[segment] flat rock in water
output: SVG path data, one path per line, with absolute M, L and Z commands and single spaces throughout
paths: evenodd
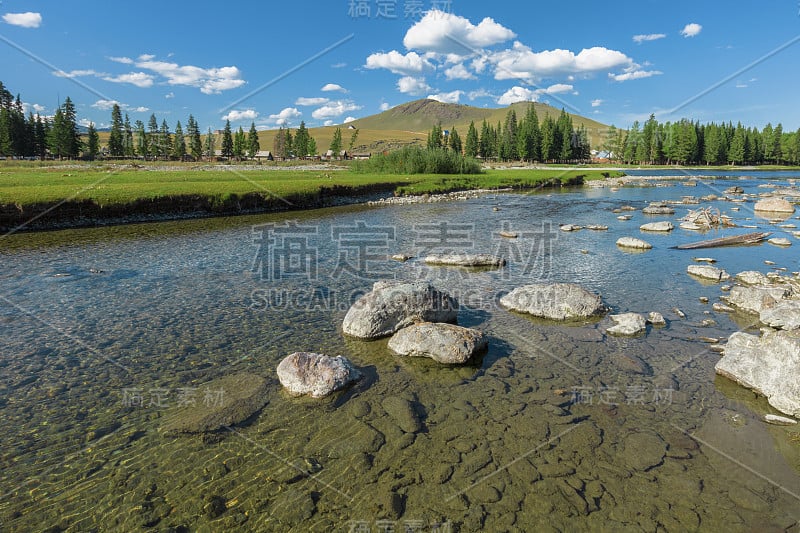
M 616 241 L 616 245 L 620 247 L 627 248 L 645 250 L 652 249 L 652 245 L 646 241 L 632 237 L 621 237 Z
M 359 298 L 351 307 L 343 320 L 343 332 L 350 336 L 367 339 L 385 337 L 416 322 L 438 322 L 455 323 L 457 318 L 458 304 L 455 299 L 424 281 L 408 282 L 385 281 L 375 283 L 372 291 Z
M 646 321 L 644 317 L 637 313 L 622 313 L 624 314 L 610 315 L 611 320 L 614 321 L 615 325 L 607 329 L 606 333 L 614 335 L 629 336 L 636 335 L 646 329 Z
M 650 312 L 648 315 L 647 320 L 651 325 L 658 326 L 662 326 L 666 325 L 666 321 L 662 314 L 658 312 Z
M 621 215 L 617 217 L 618 220 L 623 221 L 628 221 L 632 219 L 632 216 L 630 215 Z
M 671 215 L 675 214 L 674 208 L 668 206 L 663 204 L 652 204 L 642 210 L 642 214 L 653 215 Z
M 277 368 L 277 374 L 281 384 L 291 395 L 309 395 L 314 398 L 321 398 L 347 386 L 361 377 L 361 373 L 344 356 L 332 357 L 316 353 L 296 352 L 283 359 Z
M 689 265 L 687 268 L 687 273 L 700 278 L 718 282 L 730 279 L 730 275 L 724 270 L 708 265 Z
M 247 420 L 262 409 L 268 403 L 267 380 L 261 376 L 245 373 L 240 373 L 213 380 L 198 387 L 192 397 L 193 401 L 189 402 L 166 416 L 160 430 L 165 436 L 173 436 L 181 434 L 189 434 L 212 433 L 224 428 L 237 425 Z
M 747 285 L 765 285 L 769 282 L 765 275 L 760 272 L 756 271 L 744 271 L 739 273 L 735 275 L 736 280 Z
M 559 229 L 562 231 L 568 232 L 577 231 L 583 229 L 583 227 L 577 225 L 569 224 L 562 224 Z
M 707 228 L 705 228 L 697 224 L 691 222 L 687 222 L 685 221 L 678 224 L 681 229 L 693 231 L 699 231 Z
M 673 230 L 674 226 L 671 222 L 667 221 L 662 221 L 658 222 L 647 223 L 640 226 L 640 231 L 653 232 L 669 232 Z
M 763 323 L 777 329 L 790 330 L 800 329 L 800 301 L 796 300 L 780 300 L 771 308 L 762 309 L 759 314 L 759 320 Z
M 611 353 L 610 358 L 611 362 L 619 369 L 625 372 L 642 375 L 652 375 L 652 368 L 642 359 L 635 355 L 620 353 Z
M 798 422 L 794 419 L 777 415 L 769 414 L 764 415 L 764 420 L 768 423 L 775 425 L 789 426 L 798 424 Z
M 723 298 L 728 304 L 741 310 L 757 314 L 764 310 L 772 307 L 791 293 L 788 290 L 782 287 L 742 286 L 737 286 L 732 288 L 729 294 Z
M 770 238 L 767 242 L 770 244 L 777 246 L 787 247 L 792 245 L 792 243 L 789 239 L 781 237 L 773 237 L 775 238 Z
M 474 267 L 500 267 L 505 265 L 506 261 L 504 258 L 487 254 L 443 254 L 439 255 L 428 255 L 424 260 L 426 264 L 432 265 L 451 266 Z
M 722 357 L 715 366 L 716 372 L 766 397 L 770 405 L 783 413 L 795 417 L 800 417 L 800 339 L 796 332 L 775 331 L 765 333 L 760 337 L 740 332 L 733 333 L 728 340 Z
M 554 320 L 565 320 L 588 317 L 602 314 L 608 309 L 603 305 L 600 295 L 591 293 L 579 285 L 566 283 L 554 283 L 550 284 L 533 284 L 517 288 L 500 299 L 501 305 L 510 310 Z
M 408 400 L 395 396 L 389 396 L 383 400 L 381 405 L 387 413 L 404 432 L 409 433 L 415 433 L 423 429 L 422 423 L 413 403 Z
M 716 259 L 707 257 L 694 257 L 693 260 L 694 262 L 703 263 L 707 263 L 712 264 L 717 262 Z
M 795 207 L 788 201 L 782 198 L 765 198 L 755 203 L 754 210 L 758 211 L 776 213 L 794 213 Z
M 596 231 L 606 231 L 610 228 L 606 225 L 588 225 L 587 224 L 586 229 Z
M 388 344 L 389 349 L 399 355 L 415 357 L 427 357 L 443 364 L 463 364 L 475 355 L 487 348 L 488 342 L 485 337 L 480 331 L 449 324 L 420 323 L 410 326 L 399 331 L 390 340 Z

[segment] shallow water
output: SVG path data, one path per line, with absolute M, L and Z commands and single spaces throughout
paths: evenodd
M 726 271 L 769 270 L 764 259 L 793 271 L 799 270 L 797 245 L 678 251 L 669 247 L 715 236 L 676 229 L 671 235 L 641 234 L 639 224 L 685 215 L 682 205 L 673 217 L 648 217 L 634 211 L 632 221 L 619 222 L 613 208 L 720 192 L 734 183 L 756 194 L 761 184 L 785 185 L 790 173 L 743 179 L 702 180 L 696 188 L 672 182 L 665 187 L 569 190 L 529 195 L 499 194 L 461 202 L 376 208 L 352 207 L 308 212 L 22 235 L 0 239 L 0 410 L 5 434 L 0 445 L 0 528 L 4 530 L 169 530 L 384 531 L 387 525 L 419 531 L 594 530 L 784 530 L 800 522 L 800 430 L 764 425 L 758 416 L 771 410 L 763 399 L 713 374 L 717 357 L 699 337 L 723 338 L 738 330 L 758 328 L 752 317 L 714 313 L 710 306 L 722 294 L 718 284 L 702 284 L 685 273 L 694 256 L 713 256 Z M 351 302 L 377 279 L 430 279 L 460 299 L 459 322 L 490 335 L 490 351 L 468 367 L 454 368 L 391 356 L 384 341 L 364 342 L 342 337 L 340 323 Z M 156 429 L 176 404 L 181 390 L 240 370 L 265 375 L 271 382 L 270 402 L 250 424 L 209 443 L 197 437 L 163 438 Z M 496 298 L 518 285 L 544 280 L 576 282 L 600 293 L 614 312 L 662 312 L 669 324 L 634 339 L 604 336 L 609 318 L 564 326 L 530 319 L 498 309 Z M 289 398 L 281 391 L 274 370 L 281 358 L 297 350 L 347 355 L 367 376 L 355 387 L 322 400 Z M 417 259 L 402 264 L 384 260 L 386 254 L 450 250 L 504 254 L 510 261 L 506 269 L 476 271 L 426 267 Z M 713 203 L 741 223 L 789 232 L 751 214 L 752 204 Z M 388 397 L 407 399 L 421 418 L 421 427 L 408 431 Z M 655 249 L 635 255 L 613 245 L 623 234 L 645 238 Z M 560 232 L 559 223 L 609 225 L 608 232 Z M 497 233 L 505 228 L 521 233 L 518 240 L 503 240 Z M 259 232 L 274 241 L 259 244 Z M 214 511 L 213 498 L 226 504 Z M 137 393 L 143 405 L 130 405 Z

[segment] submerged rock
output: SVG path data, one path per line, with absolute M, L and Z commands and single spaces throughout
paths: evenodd
M 399 355 L 415 357 L 427 357 L 443 364 L 462 364 L 466 362 L 476 354 L 486 349 L 488 344 L 486 338 L 480 331 L 448 324 L 420 323 L 401 330 L 392 337 L 388 344 L 389 349 Z
M 607 334 L 626 336 L 630 336 L 638 334 L 646 329 L 646 322 L 644 317 L 637 313 L 622 313 L 624 314 L 610 315 L 610 318 L 614 321 L 615 325 L 606 330 Z
M 687 268 L 687 273 L 694 276 L 713 281 L 724 281 L 730 279 L 730 275 L 724 270 L 708 265 L 689 265 Z
M 661 203 L 653 203 L 642 210 L 642 214 L 653 215 L 671 215 L 675 214 L 675 210 L 671 207 L 665 204 Z
M 624 248 L 639 249 L 643 250 L 652 249 L 652 245 L 646 241 L 632 237 L 621 237 L 616 241 L 616 245 Z
M 247 373 L 240 373 L 213 380 L 198 387 L 193 395 L 185 401 L 184 405 L 166 416 L 160 430 L 166 436 L 174 436 L 180 434 L 212 433 L 224 428 L 242 423 L 258 412 L 268 403 L 267 380 L 260 376 Z
M 737 286 L 732 288 L 729 294 L 722 298 L 730 305 L 742 310 L 753 313 L 759 313 L 763 310 L 773 307 L 778 302 L 791 293 L 787 289 L 780 287 L 744 286 Z
M 517 288 L 500 299 L 501 305 L 510 310 L 529 314 L 534 316 L 556 320 L 565 320 L 588 317 L 602 314 L 608 309 L 603 305 L 600 295 L 591 293 L 579 285 L 566 283 L 554 283 L 550 284 L 533 284 Z
M 361 373 L 344 356 L 332 357 L 316 353 L 296 352 L 283 359 L 277 368 L 277 374 L 281 384 L 291 395 L 303 395 L 307 394 L 314 398 L 321 398 L 347 386 L 361 377 Z
M 766 397 L 770 405 L 784 413 L 794 417 L 800 417 L 800 339 L 795 332 L 775 331 L 766 333 L 760 337 L 740 332 L 733 333 L 725 346 L 723 356 L 715 367 L 716 372 Z
M 768 423 L 775 425 L 789 426 L 798 424 L 798 422 L 794 419 L 777 415 L 769 414 L 764 415 L 764 420 Z
M 432 265 L 451 266 L 474 267 L 500 267 L 505 265 L 506 261 L 504 258 L 487 254 L 443 254 L 439 255 L 428 255 L 424 260 L 426 264 Z
M 653 232 L 669 232 L 673 230 L 674 226 L 671 222 L 667 221 L 662 221 L 658 222 L 647 223 L 640 226 L 640 231 Z
M 754 210 L 757 211 L 776 213 L 794 213 L 795 207 L 788 201 L 782 198 L 766 198 L 755 203 Z
M 343 332 L 350 336 L 367 339 L 378 338 L 390 335 L 416 322 L 441 322 L 456 323 L 458 304 L 455 299 L 447 294 L 436 289 L 429 282 L 399 282 L 389 281 L 375 283 L 371 292 L 358 299 L 351 307 L 343 320 Z

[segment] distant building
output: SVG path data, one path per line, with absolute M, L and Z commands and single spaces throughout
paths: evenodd
M 340 159 L 346 160 L 349 159 L 349 155 L 347 151 L 345 150 L 341 150 L 338 157 L 334 158 L 334 153 L 333 151 L 329 149 L 325 154 L 323 158 L 327 160 Z
M 356 160 L 367 160 L 371 158 L 371 153 L 352 153 L 350 156 L 351 159 Z
M 260 161 L 261 160 L 274 161 L 275 159 L 271 151 L 258 151 L 255 155 L 255 159 Z

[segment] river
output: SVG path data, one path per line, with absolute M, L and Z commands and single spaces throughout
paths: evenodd
M 303 212 L 13 235 L 0 239 L 0 410 L 4 433 L 0 447 L 0 530 L 319 531 L 511 531 L 784 530 L 800 523 L 800 440 L 797 429 L 764 425 L 760 415 L 772 411 L 764 399 L 713 374 L 718 357 L 700 337 L 724 339 L 736 330 L 759 331 L 751 316 L 716 312 L 710 307 L 724 292 L 685 274 L 695 255 L 712 256 L 727 272 L 800 270 L 797 238 L 777 223 L 754 216 L 751 203 L 702 202 L 730 215 L 739 225 L 752 225 L 794 240 L 794 247 L 756 246 L 680 252 L 673 245 L 755 229 L 700 234 L 678 229 L 668 235 L 640 233 L 640 223 L 678 218 L 698 205 L 676 206 L 676 216 L 647 217 L 640 212 L 650 202 L 716 194 L 735 184 L 756 195 L 800 175 L 751 173 L 698 180 L 695 188 L 678 181 L 615 190 L 588 187 L 523 194 L 489 194 L 467 201 L 383 207 L 354 206 Z M 404 360 L 390 354 L 385 341 L 363 342 L 343 337 L 340 326 L 348 306 L 377 280 L 428 278 L 460 300 L 459 323 L 486 332 L 491 342 L 486 355 L 464 367 L 446 368 L 425 360 Z M 251 423 L 217 439 L 164 438 L 157 428 L 188 390 L 214 378 L 242 371 L 260 374 L 270 380 L 270 402 Z M 572 281 L 600 294 L 614 312 L 661 312 L 669 323 L 632 339 L 607 336 L 608 318 L 570 324 L 537 321 L 499 309 L 497 298 L 515 287 L 540 281 Z M 325 399 L 290 398 L 282 391 L 274 372 L 279 360 L 296 350 L 348 356 L 366 375 L 358 385 Z M 431 250 L 502 254 L 510 263 L 502 270 L 469 270 L 426 267 L 418 258 Z M 385 406 L 388 397 L 408 399 L 422 421 L 419 431 L 404 432 Z M 624 235 L 646 238 L 655 247 L 646 253 L 627 253 L 613 244 Z M 559 232 L 561 223 L 609 225 L 609 231 Z M 636 206 L 630 221 L 618 221 L 615 208 Z M 403 264 L 385 259 L 396 252 L 417 257 Z M 519 232 L 518 240 L 502 239 L 500 230 Z

